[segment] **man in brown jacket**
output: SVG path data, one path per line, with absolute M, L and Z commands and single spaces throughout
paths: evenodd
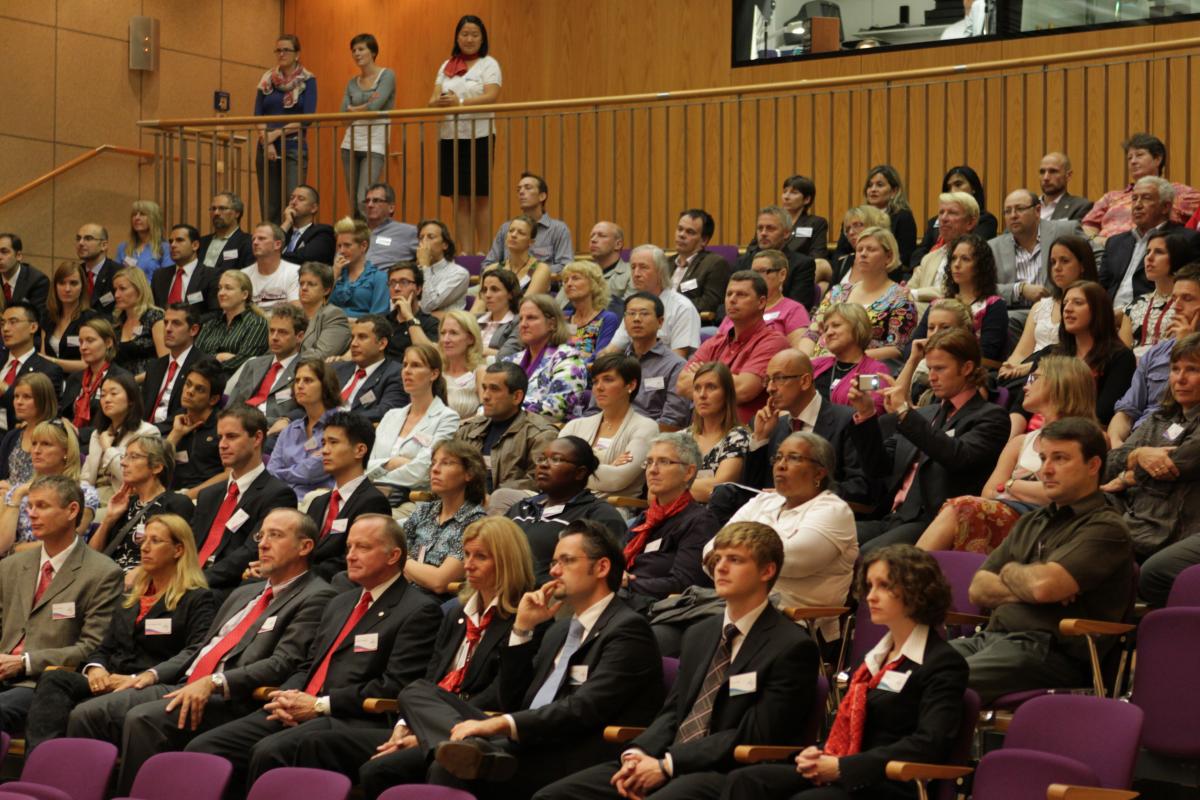
M 520 367 L 510 362 L 499 362 L 487 366 L 481 384 L 483 415 L 465 421 L 455 434 L 455 438 L 477 447 L 487 467 L 489 500 L 488 511 L 493 514 L 502 514 L 515 502 L 536 493 L 534 478 L 534 459 L 547 443 L 558 437 L 558 430 L 542 416 L 523 410 L 522 406 L 529 379 Z

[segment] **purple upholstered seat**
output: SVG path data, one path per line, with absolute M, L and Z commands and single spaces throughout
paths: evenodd
M 262 774 L 251 787 L 247 800 L 293 800 L 300 797 L 306 800 L 346 800 L 352 786 L 349 778 L 339 773 L 318 769 L 294 767 L 284 767 L 270 770 Z
M 221 800 L 232 773 L 232 764 L 226 759 L 211 754 L 183 752 L 163 752 L 152 756 L 139 768 L 129 795 L 138 800 Z M 116 798 L 113 800 L 129 800 L 129 798 Z
M 379 796 L 378 800 L 475 800 L 474 795 L 460 789 L 444 786 L 421 784 L 404 784 L 391 787 Z

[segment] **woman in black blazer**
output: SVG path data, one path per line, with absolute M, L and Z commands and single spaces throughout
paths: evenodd
M 41 673 L 27 720 L 26 741 L 27 750 L 48 739 L 66 735 L 70 713 L 76 705 L 92 697 L 129 687 L 137 674 L 176 655 L 186 647 L 200 644 L 217 610 L 197 561 L 197 552 L 191 529 L 184 519 L 171 513 L 150 518 L 141 537 L 141 564 L 130 576 L 132 589 L 115 615 L 101 645 L 84 659 L 78 672 L 57 669 Z
M 41 334 L 41 354 L 69 374 L 77 372 L 83 367 L 79 344 L 79 330 L 82 323 L 98 315 L 91 307 L 92 298 L 87 286 L 86 273 L 81 261 L 62 262 L 54 271 L 52 280 L 53 290 L 47 297 L 46 308 L 42 309 Z
M 128 371 L 112 363 L 117 353 L 117 335 L 110 323 L 98 315 L 80 324 L 78 335 L 80 355 L 85 367 L 82 371 L 74 372 L 67 377 L 59 410 L 60 415 L 73 423 L 78 431 L 82 450 L 85 456 L 95 424 L 100 415 L 99 396 L 101 387 L 107 378 L 118 375 L 131 375 Z M 86 405 L 79 402 L 81 394 L 86 394 L 90 398 Z
M 888 632 L 855 672 L 824 747 L 809 746 L 796 756 L 795 766 L 769 764 L 738 769 L 727 777 L 722 798 L 730 800 L 773 798 L 856 800 L 915 797 L 913 786 L 887 780 L 884 768 L 892 760 L 940 763 L 947 757 L 958 735 L 968 674 L 966 662 L 938 633 L 950 604 L 950 588 L 932 555 L 908 545 L 894 545 L 864 554 L 858 574 L 857 591 L 860 601 L 868 603 L 872 623 L 888 627 Z M 852 719 L 862 720 L 857 729 Z

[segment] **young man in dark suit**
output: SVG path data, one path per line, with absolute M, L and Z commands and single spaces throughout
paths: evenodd
M 272 308 L 268 315 L 268 341 L 269 353 L 249 359 L 230 380 L 228 396 L 229 403 L 246 403 L 263 412 L 268 422 L 268 437 L 278 436 L 291 420 L 287 416 L 299 408 L 293 397 L 293 383 L 300 350 L 309 320 L 300 308 L 291 304 L 281 304 Z
M 155 306 L 165 309 L 174 304 L 186 304 L 193 307 L 201 314 L 218 310 L 217 293 L 217 281 L 219 274 L 216 270 L 206 267 L 198 260 L 200 237 L 199 231 L 191 225 L 180 224 L 175 226 L 168 232 L 168 244 L 173 265 L 160 267 L 153 272 L 150 282 Z
M 408 394 L 404 391 L 400 363 L 384 359 L 392 327 L 385 317 L 377 315 L 367 315 L 352 321 L 351 328 L 352 335 L 350 348 L 351 362 L 337 362 L 335 370 L 339 383 L 343 388 L 342 401 L 349 406 L 350 411 L 361 414 L 373 423 L 378 423 L 387 411 L 407 405 L 410 401 Z
M 112 288 L 112 280 L 120 265 L 108 258 L 108 243 L 109 235 L 107 229 L 95 223 L 87 223 L 80 227 L 75 237 L 76 254 L 82 264 L 85 274 L 92 309 L 110 320 L 116 303 Z
M 56 397 L 62 398 L 64 384 L 64 373 L 60 367 L 34 351 L 40 329 L 38 309 L 28 301 L 17 300 L 6 306 L 0 316 L 3 322 L 0 328 L 0 337 L 8 354 L 0 369 L 0 389 L 3 393 L 0 399 L 0 429 L 9 430 L 18 423 L 12 407 L 12 391 L 16 381 L 20 376 L 33 372 L 39 372 L 50 378 Z
M 199 332 L 201 321 L 200 313 L 195 307 L 185 303 L 164 306 L 164 341 L 169 354 L 148 362 L 142 387 L 143 406 L 148 421 L 156 425 L 164 436 L 171 431 L 174 418 L 181 412 L 183 391 L 186 373 L 200 360 L 206 358 L 205 354 L 193 347 L 194 341 Z
M 731 270 L 730 265 L 720 256 L 705 249 L 715 230 L 715 223 L 711 215 L 703 209 L 690 209 L 681 213 L 677 224 L 675 236 L 676 254 L 673 265 L 672 287 L 690 300 L 699 312 L 717 312 L 724 300 L 726 286 Z
M 195 501 L 202 490 L 225 481 L 225 475 L 220 456 L 217 428 L 217 417 L 226 382 L 225 372 L 215 359 L 200 359 L 184 374 L 181 410 L 172 420 L 171 427 L 165 438 L 175 447 L 176 467 L 172 476 L 170 488 Z
M 299 264 L 311 261 L 332 265 L 335 252 L 335 235 L 332 226 L 315 222 L 319 207 L 319 195 L 315 188 L 306 184 L 302 184 L 293 189 L 288 204 L 283 213 L 281 226 L 287 235 L 283 251 L 284 260 Z
M 157 752 L 180 749 L 192 736 L 245 715 L 254 709 L 253 691 L 262 685 L 278 685 L 296 670 L 303 661 L 316 634 L 319 620 L 335 593 L 309 570 L 308 564 L 317 532 L 310 519 L 293 509 L 277 509 L 266 516 L 259 535 L 258 554 L 264 580 L 239 586 L 223 603 L 203 640 L 130 680 L 127 688 L 89 700 L 77 706 L 68 722 L 68 735 L 122 742 L 121 791 L 127 794 L 140 765 Z
M 794 239 L 790 215 L 779 206 L 767 206 L 760 210 L 756 223 L 756 241 L 739 259 L 736 267 L 738 271 L 751 270 L 754 259 L 758 252 L 769 249 L 780 250 L 786 257 L 789 264 L 788 273 L 783 289 L 784 295 L 805 306 L 810 312 L 814 310 L 817 299 L 815 293 L 817 261 L 801 251 L 799 242 Z
M 1039 199 L 1042 220 L 1062 221 L 1060 220 L 1081 221 L 1093 207 L 1093 203 L 1085 197 L 1075 196 L 1067 192 L 1067 186 L 1073 172 L 1069 158 L 1063 152 L 1051 152 L 1043 156 L 1038 168 L 1041 193 Z
M 49 278 L 34 266 L 21 262 L 23 244 L 19 236 L 14 233 L 0 233 L 0 288 L 3 292 L 3 298 L 6 304 L 18 301 L 27 301 L 36 309 L 44 309 L 49 292 Z
M 663 799 L 719 798 L 723 784 L 719 776 L 737 766 L 732 754 L 736 745 L 751 742 L 788 744 L 798 740 L 811 713 L 819 665 L 818 649 L 807 634 L 769 604 L 768 595 L 783 566 L 784 554 L 781 538 L 768 526 L 748 521 L 727 526 L 717 534 L 709 560 L 717 595 L 727 602 L 724 614 L 696 624 L 685 635 L 678 676 L 667 700 L 652 724 L 628 746 L 617 763 L 601 764 L 547 787 L 535 795 L 536 800 L 649 796 Z
M 215 754 L 231 760 L 250 786 L 265 771 L 294 764 L 296 753 L 304 740 L 314 732 L 369 727 L 388 728 L 386 718 L 363 711 L 362 702 L 369 697 L 391 697 L 422 675 L 442 617 L 438 604 L 404 580 L 403 571 L 407 554 L 404 530 L 389 514 L 365 514 L 355 520 L 348 535 L 347 576 L 358 588 L 342 593 L 329 603 L 305 660 L 262 709 L 201 735 L 186 746 L 188 751 Z
M 191 523 L 196 536 L 199 560 L 211 589 L 228 591 L 239 584 L 256 551 L 254 535 L 268 512 L 278 508 L 296 508 L 295 492 L 290 487 L 267 472 L 262 459 L 262 447 L 267 431 L 266 419 L 260 411 L 242 403 L 225 408 L 218 416 L 217 431 L 222 465 L 230 471 L 228 479 L 201 491 L 198 496 L 196 514 Z

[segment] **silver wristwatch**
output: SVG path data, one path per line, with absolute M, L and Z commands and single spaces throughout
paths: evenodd
M 210 677 L 210 679 L 214 688 L 224 693 L 227 684 L 223 673 L 213 673 Z

